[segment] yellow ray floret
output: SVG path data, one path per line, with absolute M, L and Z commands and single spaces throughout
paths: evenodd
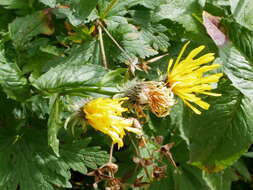
M 116 144 L 117 143 L 119 148 L 123 146 L 123 138 L 125 134 L 125 130 L 128 131 L 135 133 L 139 135 L 143 132 L 140 129 L 132 127 L 133 123 L 133 120 L 122 117 L 122 113 L 127 111 L 127 108 L 122 107 L 122 105 L 123 101 L 129 99 L 127 98 L 114 99 L 108 98 L 99 98 L 92 100 L 86 104 L 83 108 L 83 112 L 85 113 L 85 117 L 90 125 L 97 130 L 98 130 L 110 136 L 114 144 Z
M 200 46 L 191 51 L 185 59 L 181 60 L 181 58 L 185 50 L 189 43 L 188 41 L 183 47 L 181 51 L 174 64 L 172 59 L 169 61 L 167 73 L 167 85 L 172 89 L 173 93 L 180 97 L 184 102 L 187 105 L 197 114 L 202 114 L 193 104 L 197 105 L 202 108 L 207 110 L 211 106 L 197 95 L 202 94 L 213 96 L 221 96 L 221 94 L 214 93 L 210 92 L 212 89 L 211 83 L 217 83 L 223 75 L 222 73 L 213 74 L 209 75 L 203 75 L 207 72 L 215 69 L 221 66 L 219 64 L 205 65 L 214 60 L 214 53 L 209 53 L 204 55 L 198 58 L 194 58 L 206 47 Z

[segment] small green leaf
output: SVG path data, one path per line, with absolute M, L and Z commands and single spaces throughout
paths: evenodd
M 49 108 L 50 112 L 48 122 L 48 143 L 51 147 L 57 156 L 59 156 L 59 141 L 57 137 L 58 133 L 58 132 L 63 126 L 63 125 L 60 121 L 60 104 L 59 95 L 57 94 L 55 94 L 51 96 L 49 104 L 50 106 Z

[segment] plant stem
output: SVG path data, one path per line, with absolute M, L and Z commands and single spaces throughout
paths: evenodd
M 132 138 L 132 137 L 133 136 L 129 135 L 131 143 L 133 144 L 135 150 L 138 157 L 141 158 L 142 158 L 140 153 L 139 149 Z M 151 183 L 152 180 L 153 182 L 152 177 L 145 166 L 143 167 L 145 174 L 146 172 L 146 174 L 149 179 Z
M 99 37 L 99 39 L 101 50 L 103 64 L 105 68 L 109 68 L 108 67 L 106 59 L 105 51 L 104 46 L 102 34 L 102 30 L 100 24 L 98 27 Z
M 51 89 L 47 89 L 43 90 L 43 88 L 41 92 L 46 95 L 49 95 L 53 93 L 60 93 L 62 95 L 67 93 L 68 94 L 79 94 L 83 92 L 90 92 L 106 95 L 112 96 L 120 92 L 115 92 L 106 90 L 96 87 L 78 87 L 80 88 L 68 89 L 61 88 Z
M 114 147 L 114 143 L 112 142 L 110 150 L 110 154 L 108 163 L 112 163 L 113 151 Z
M 98 23 L 108 36 L 114 43 L 124 54 L 127 58 L 127 59 L 132 60 L 132 59 L 128 54 L 120 45 L 110 33 L 103 25 L 99 20 Z

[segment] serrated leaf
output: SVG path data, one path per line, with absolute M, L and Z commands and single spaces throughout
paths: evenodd
M 169 39 L 164 33 L 167 29 L 166 27 L 160 24 L 156 25 L 154 24 L 150 24 L 150 25 L 142 27 L 141 31 L 140 31 L 142 36 L 145 41 L 149 42 L 150 45 L 156 50 L 160 50 L 164 52 L 166 52 L 169 46 L 170 46 Z
M 17 18 L 10 24 L 9 25 L 10 38 L 12 39 L 14 43 L 17 48 L 23 48 L 28 41 L 29 41 L 35 36 L 39 34 L 43 34 L 50 35 L 55 31 L 51 22 L 51 13 L 46 11 L 39 11 L 31 15 L 28 15 L 24 17 Z
M 87 64 L 89 65 L 73 65 L 63 64 L 51 69 L 40 77 L 37 80 L 33 81 L 33 85 L 37 88 L 43 91 L 51 93 L 56 93 L 54 92 L 61 93 L 72 92 L 76 91 L 85 93 L 87 89 L 88 88 L 92 88 L 100 86 L 100 81 L 106 72 L 104 68 L 99 66 L 93 65 Z
M 251 31 L 235 22 L 227 19 L 224 19 L 222 22 L 222 26 L 224 26 L 226 30 L 226 32 L 229 38 L 233 43 L 236 48 L 246 57 L 253 63 L 253 31 Z
M 72 5 L 75 10 L 76 10 L 79 17 L 83 19 L 83 20 L 87 18 L 91 12 L 96 6 L 98 2 L 98 0 L 91 0 L 93 1 L 87 0 L 75 0 L 74 2 L 73 0 L 73 5 Z
M 93 13 L 96 6 L 99 1 L 97 0 L 91 0 L 93 1 L 87 0 L 75 0 L 71 1 L 68 1 L 64 3 L 68 6 L 61 6 L 54 10 L 54 12 L 57 16 L 58 17 L 67 17 L 70 23 L 74 26 L 78 26 L 83 24 L 89 20 L 88 16 Z M 95 18 L 98 18 L 96 14 L 95 13 Z M 93 18 L 92 21 L 94 20 Z
M 175 21 L 183 25 L 187 31 L 195 32 L 198 30 L 195 22 L 196 22 L 192 16 L 193 13 L 195 13 L 195 11 L 199 11 L 199 6 L 196 0 L 187 0 L 189 1 L 181 0 L 171 0 L 165 4 L 161 4 L 159 10 L 158 12 L 157 10 L 156 16 L 158 20 L 167 19 L 171 19 L 169 20 Z
M 231 11 L 233 14 L 233 15 L 237 22 L 246 27 L 250 30 L 253 31 L 253 15 L 252 8 L 253 10 L 253 5 L 251 0 L 232 0 L 230 1 L 231 7 Z
M 22 76 L 22 74 L 17 65 L 11 62 L 5 58 L 5 55 L 4 50 L 0 50 L 0 84 L 3 88 L 8 97 L 19 101 L 22 101 L 29 97 L 29 90 L 26 78 Z
M 116 56 L 118 55 L 118 59 L 122 61 L 125 60 L 125 61 L 129 61 L 129 57 L 136 57 L 145 58 L 151 56 L 156 55 L 158 52 L 153 49 L 148 43 L 148 42 L 143 39 L 140 32 L 137 29 L 134 25 L 128 24 L 120 24 L 117 28 L 111 31 L 113 36 L 119 43 L 124 49 L 127 53 L 123 53 L 117 49 L 118 50 L 110 50 L 109 54 L 112 54 Z M 112 49 L 113 46 L 111 45 L 111 49 Z M 110 48 L 108 44 L 108 48 Z
M 238 89 L 246 96 L 252 100 L 253 100 L 253 87 L 252 89 L 253 83 L 253 64 L 248 61 L 231 43 L 229 43 L 224 46 L 219 48 L 220 56 L 223 62 L 223 66 L 224 70 L 225 73 L 232 82 L 233 86 L 234 86 Z
M 30 128 L 22 129 L 18 135 L 13 128 L 3 129 L 1 127 L 0 163 L 0 188 L 6 190 L 16 190 L 19 185 L 20 190 L 54 190 L 55 186 L 63 188 L 71 188 L 71 185 L 69 181 L 71 177 L 70 169 L 86 174 L 87 170 L 85 163 L 85 154 L 101 155 L 100 157 L 108 158 L 108 154 L 96 147 L 87 149 L 86 147 L 90 139 L 75 141 L 61 146 L 60 153 L 61 157 L 56 157 L 56 156 L 47 145 L 46 131 L 41 128 L 37 129 Z M 99 164 L 104 164 L 103 160 L 98 158 L 91 161 L 96 168 Z
M 190 152 L 190 163 L 210 172 L 214 172 L 219 171 L 234 163 L 248 148 L 253 141 L 252 134 L 253 136 L 253 103 L 249 99 L 245 97 L 237 90 L 233 88 L 228 82 L 222 83 L 219 88 L 222 95 L 221 97 L 209 98 L 207 101 L 211 106 L 209 110 L 204 112 L 201 117 L 190 113 L 185 115 L 183 124 L 180 130 L 181 130 L 182 135 L 188 143 Z
M 224 72 L 232 82 L 234 86 L 242 92 L 246 96 L 253 100 L 253 91 L 252 87 L 253 83 L 253 64 L 233 45 L 225 35 L 223 31 L 221 31 L 218 27 L 220 23 L 220 18 L 211 15 L 207 13 L 203 13 L 204 23 L 205 28 L 206 28 L 208 33 L 218 47 L 220 56 L 223 63 Z M 240 42 L 236 42 L 236 45 L 239 46 L 242 51 L 246 53 L 246 51 L 249 52 L 251 45 L 246 45 L 242 46 Z M 250 39 L 246 39 L 248 41 L 244 43 L 249 43 Z M 248 55 L 250 59 L 251 55 Z M 235 36 L 237 33 L 235 31 Z
M 64 59 L 63 63 L 68 64 L 74 65 L 90 63 L 98 65 L 103 63 L 100 62 L 100 51 L 99 42 L 96 40 L 92 40 L 94 41 L 87 42 L 83 44 L 73 47 L 72 48 L 72 49 L 69 56 L 65 59 Z

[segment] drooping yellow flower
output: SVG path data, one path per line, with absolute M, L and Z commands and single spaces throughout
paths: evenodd
M 210 92 L 212 89 L 211 83 L 217 83 L 223 75 L 222 73 L 213 74 L 205 75 L 206 72 L 213 70 L 221 66 L 219 64 L 205 65 L 214 60 L 214 53 L 209 53 L 204 55 L 197 58 L 195 58 L 206 46 L 200 46 L 191 51 L 187 57 L 182 60 L 180 60 L 186 48 L 190 42 L 187 42 L 183 47 L 181 51 L 174 64 L 172 59 L 169 61 L 167 73 L 167 87 L 171 88 L 172 92 L 181 98 L 185 104 L 189 106 L 196 114 L 201 114 L 201 111 L 192 105 L 197 105 L 205 110 L 209 109 L 209 104 L 201 99 L 198 95 L 203 94 L 213 96 L 221 96 L 221 94 L 214 93 Z
M 131 132 L 135 133 L 139 135 L 142 133 L 141 129 L 133 127 L 132 128 L 133 123 L 133 120 L 122 117 L 122 113 L 127 111 L 127 108 L 122 107 L 122 105 L 123 101 L 129 99 L 127 98 L 112 99 L 110 98 L 98 98 L 93 100 L 92 100 L 86 104 L 83 108 L 83 112 L 85 113 L 85 117 L 90 125 L 97 130 L 98 130 L 110 136 L 114 144 L 116 144 L 117 143 L 119 148 L 123 146 L 123 138 L 125 134 L 125 130 Z

